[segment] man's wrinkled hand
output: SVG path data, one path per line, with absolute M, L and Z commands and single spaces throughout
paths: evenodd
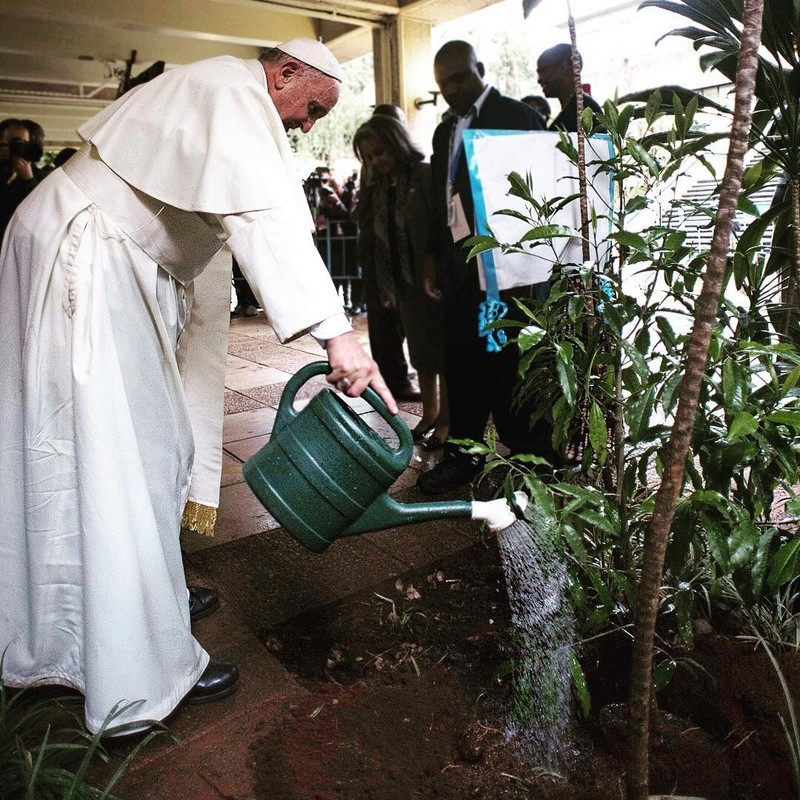
M 398 410 L 397 403 L 388 388 L 375 362 L 359 343 L 355 333 L 351 331 L 328 340 L 326 344 L 326 351 L 331 370 L 327 377 L 328 382 L 350 397 L 360 396 L 369 385 L 385 402 L 391 414 L 396 414 Z

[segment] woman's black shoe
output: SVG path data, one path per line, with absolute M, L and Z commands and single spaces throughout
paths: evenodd
M 416 427 L 411 431 L 412 435 L 412 441 L 416 444 L 422 443 L 427 435 L 429 433 L 434 429 L 435 425 L 433 423 L 428 426 L 424 428 Z

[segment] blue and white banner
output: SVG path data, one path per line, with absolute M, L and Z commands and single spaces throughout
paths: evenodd
M 578 192 L 578 168 L 556 147 L 560 134 L 553 132 L 527 132 L 500 130 L 466 129 L 463 138 L 475 209 L 476 234 L 492 234 L 503 244 L 517 243 L 533 225 L 515 217 L 496 213 L 504 209 L 511 209 L 530 216 L 534 210 L 520 198 L 510 195 L 508 176 L 511 172 L 532 176 L 533 196 L 538 200 L 569 196 Z M 498 249 L 483 253 L 481 283 L 489 300 L 497 300 L 498 291 L 548 281 L 554 263 L 580 264 L 584 262 L 580 238 L 555 238 L 543 244 L 525 243 L 526 252 L 504 253 Z M 597 134 L 586 140 L 587 183 L 590 218 L 598 218 L 597 228 L 590 232 L 590 259 L 603 261 L 607 247 L 601 242 L 611 231 L 609 217 L 613 202 L 613 184 L 607 173 L 591 162 L 610 159 L 614 152 L 608 134 Z M 579 232 L 581 227 L 579 201 L 575 199 L 558 212 L 548 223 L 568 226 Z M 577 148 L 577 134 L 571 134 Z

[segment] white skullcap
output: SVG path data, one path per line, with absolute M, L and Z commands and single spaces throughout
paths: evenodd
M 331 51 L 321 42 L 308 38 L 296 38 L 277 45 L 277 49 L 316 69 L 325 74 L 341 82 L 342 76 L 340 65 Z

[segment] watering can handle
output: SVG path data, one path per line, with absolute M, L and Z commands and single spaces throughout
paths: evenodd
M 330 365 L 324 361 L 317 361 L 303 366 L 287 383 L 279 404 L 275 426 L 276 433 L 299 413 L 294 409 L 294 400 L 299 388 L 313 376 L 330 373 Z M 393 415 L 379 395 L 372 388 L 367 387 L 362 396 L 390 425 L 397 435 L 399 440 L 399 446 L 395 452 L 407 454 L 409 459 L 413 450 L 413 441 L 411 433 L 408 427 L 399 415 Z

